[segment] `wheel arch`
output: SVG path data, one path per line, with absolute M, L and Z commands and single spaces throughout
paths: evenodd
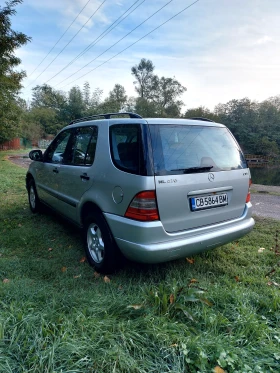
M 82 226 L 84 226 L 85 220 L 88 215 L 92 213 L 99 213 L 103 215 L 102 212 L 102 211 L 99 206 L 95 203 L 90 201 L 86 201 L 82 206 L 80 210 L 80 221 Z
M 33 180 L 34 182 L 34 177 L 33 176 L 29 171 L 26 175 L 26 189 L 28 186 L 29 182 Z

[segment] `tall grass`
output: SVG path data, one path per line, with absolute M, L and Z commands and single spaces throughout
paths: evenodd
M 0 373 L 89 373 L 212 372 L 217 365 L 227 372 L 243 373 L 256 372 L 278 372 L 280 364 L 280 287 L 280 269 L 277 265 L 279 258 L 272 249 L 275 244 L 275 232 L 280 229 L 280 222 L 259 219 L 253 232 L 239 241 L 193 257 L 194 261 L 181 260 L 159 265 L 144 265 L 129 263 L 118 273 L 108 279 L 98 275 L 84 260 L 84 254 L 79 231 L 55 215 L 47 211 L 41 215 L 34 215 L 29 211 L 25 186 L 25 170 L 11 163 L 5 157 L 8 153 L 0 152 Z M 266 249 L 261 252 L 257 251 L 262 247 Z M 264 277 L 270 271 L 270 277 Z

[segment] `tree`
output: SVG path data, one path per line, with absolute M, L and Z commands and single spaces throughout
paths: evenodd
M 143 58 L 138 65 L 133 66 L 131 70 L 132 74 L 136 79 L 137 80 L 133 83 L 136 85 L 135 89 L 141 98 L 149 98 L 150 89 L 152 83 L 154 66 L 151 60 L 147 60 Z
M 36 126 L 40 128 L 41 129 L 40 133 L 41 133 L 43 137 L 50 134 L 56 135 L 56 134 L 64 125 L 65 124 L 60 124 L 57 119 L 57 115 L 55 110 L 53 108 L 47 107 L 34 107 L 29 111 L 25 117 L 25 121 L 34 127 Z M 26 126 L 22 126 L 25 128 L 25 132 L 29 132 L 27 131 L 26 130 Z
M 255 152 L 256 144 L 260 136 L 259 130 L 259 126 L 257 110 L 257 103 L 247 98 L 244 98 L 239 100 L 234 99 L 225 104 L 220 104 L 216 106 L 215 110 L 215 114 L 219 117 L 219 121 L 224 124 L 228 126 L 245 152 L 250 153 Z
M 132 74 L 137 80 L 133 83 L 137 86 L 135 88 L 139 96 L 137 99 L 137 106 L 140 114 L 148 112 L 151 116 L 176 117 L 180 115 L 180 111 L 184 103 L 178 99 L 186 90 L 186 88 L 174 78 L 158 77 L 157 75 L 153 74 L 154 68 L 152 61 L 144 59 L 141 59 L 140 63 L 131 68 Z
M 83 88 L 82 97 L 83 95 L 84 108 L 87 113 L 91 105 L 90 90 L 90 86 L 88 82 L 85 82 Z
M 202 106 L 195 108 L 191 108 L 186 111 L 183 117 L 186 118 L 191 118 L 200 117 L 210 119 L 216 121 L 218 121 L 219 120 L 217 116 L 207 108 L 203 106 Z
M 183 102 L 177 99 L 186 91 L 186 88 L 174 78 L 167 78 L 163 77 L 159 78 L 156 74 L 152 80 L 152 84 L 150 96 L 153 103 L 157 106 L 159 115 L 167 116 L 169 112 L 170 116 L 179 116 L 182 105 L 183 107 Z
M 78 119 L 84 116 L 86 109 L 83 99 L 83 96 L 81 91 L 79 87 L 77 86 L 71 88 L 68 94 L 68 112 L 70 115 L 70 120 Z
M 109 99 L 111 102 L 115 102 L 116 106 L 118 106 L 118 111 L 122 109 L 124 106 L 127 100 L 127 97 L 125 89 L 122 85 L 116 83 L 112 91 L 109 92 Z
M 21 32 L 17 32 L 11 29 L 11 16 L 16 14 L 14 7 L 22 2 L 22 0 L 12 0 L 7 2 L 5 7 L 0 6 L 0 134 L 0 142 L 3 142 L 17 135 L 19 128 L 19 115 L 21 111 L 17 102 L 18 94 L 22 86 L 21 81 L 26 75 L 24 71 L 15 71 L 14 68 L 21 64 L 21 60 L 14 55 L 15 50 L 24 45 L 31 39 Z
M 127 97 L 125 90 L 123 86 L 119 84 L 115 84 L 114 88 L 109 93 L 108 97 L 98 106 L 99 112 L 105 113 L 110 112 L 115 112 L 124 111 L 123 109 L 126 107 Z
M 58 130 L 64 126 L 69 122 L 71 118 L 71 114 L 69 110 L 67 99 L 66 95 L 59 91 L 55 90 L 50 86 L 45 84 L 39 87 L 39 85 L 33 88 L 30 115 L 31 119 L 41 126 L 44 131 L 44 135 L 51 134 L 56 134 Z
M 152 102 L 151 102 L 144 98 L 138 97 L 136 100 L 135 111 L 143 117 L 150 117 L 150 118 L 154 117 L 158 117 L 156 105 Z

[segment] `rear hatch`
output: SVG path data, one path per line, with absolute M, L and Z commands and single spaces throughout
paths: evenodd
M 187 230 L 214 224 L 240 217 L 244 211 L 248 190 L 250 174 L 244 157 L 236 141 L 230 132 L 225 126 L 215 123 L 205 123 L 200 121 L 190 125 L 182 122 L 175 124 L 150 124 L 153 152 L 156 192 L 160 219 L 166 231 L 173 232 Z

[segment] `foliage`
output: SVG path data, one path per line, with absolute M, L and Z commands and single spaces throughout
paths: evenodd
M 168 283 L 169 284 L 162 283 L 158 286 L 154 286 L 146 290 L 146 301 L 149 306 L 153 307 L 156 314 L 160 316 L 163 315 L 172 319 L 179 318 L 187 318 L 192 321 L 194 321 L 194 317 L 190 311 L 188 305 L 189 304 L 200 302 L 211 306 L 211 302 L 209 302 L 203 295 L 206 291 L 195 286 L 196 279 L 192 279 L 192 281 L 187 285 L 181 286 L 174 280 L 172 286 Z
M 18 121 L 20 112 L 17 101 L 19 92 L 21 87 L 21 82 L 25 75 L 25 71 L 17 71 L 13 70 L 22 62 L 19 58 L 15 56 L 14 51 L 31 40 L 24 34 L 20 32 L 15 32 L 11 27 L 11 18 L 16 12 L 14 7 L 22 2 L 22 0 L 9 0 L 5 6 L 0 6 L 0 134 L 0 142 L 3 142 L 12 138 L 18 133 Z
M 218 121 L 218 117 L 207 108 L 203 106 L 202 106 L 195 108 L 191 108 L 187 110 L 186 111 L 183 117 L 186 118 L 207 118 L 216 121 Z
M 279 154 L 280 138 L 279 134 L 280 128 L 280 118 L 279 97 L 275 97 L 268 100 L 258 103 L 245 98 L 238 100 L 232 100 L 225 104 L 219 104 L 214 111 L 220 121 L 228 126 L 246 153 L 260 154 L 263 155 L 276 156 Z
M 138 113 L 144 116 L 155 117 L 153 116 L 168 117 L 179 117 L 183 102 L 177 99 L 186 91 L 186 88 L 174 78 L 158 77 L 157 75 L 153 74 L 154 68 L 152 61 L 144 59 L 141 59 L 140 63 L 131 69 L 132 73 L 137 80 L 133 83 L 136 85 L 135 89 L 139 96 L 137 100 L 136 108 Z
M 135 89 L 141 99 L 146 98 L 144 99 L 149 99 L 150 97 L 151 86 L 153 85 L 153 76 L 154 66 L 151 60 L 147 60 L 144 58 L 142 58 L 139 64 L 132 67 L 131 71 L 132 75 L 136 78 L 136 81 L 134 81 L 135 87 Z
M 201 372 L 254 373 L 278 372 L 280 357 L 279 353 L 280 289 L 276 284 L 280 284 L 280 267 L 266 279 L 266 275 L 280 259 L 270 248 L 275 245 L 275 232 L 280 229 L 279 221 L 259 219 L 253 232 L 241 240 L 196 256 L 190 261 L 183 260 L 157 265 L 144 265 L 127 262 L 118 274 L 104 278 L 93 271 L 85 260 L 80 231 L 47 210 L 43 215 L 30 214 L 24 182 L 26 170 L 12 164 L 7 158 L 8 152 L 0 152 L 0 193 L 5 197 L 0 200 L 0 291 L 1 297 L 0 320 L 0 372 L 22 372 L 43 373 L 65 372 L 140 373 L 155 372 L 166 373 Z M 182 295 L 188 296 L 191 282 L 194 290 L 205 289 L 206 298 L 212 303 L 212 307 L 200 301 L 184 301 L 188 312 L 193 316 L 194 322 L 180 310 L 173 317 L 171 304 L 179 304 Z M 160 290 L 161 305 L 166 293 L 167 312 L 155 304 L 155 293 Z M 204 294 L 194 293 L 195 300 Z M 260 253 L 259 247 L 267 248 Z
M 105 99 L 103 103 L 99 105 L 99 108 L 101 113 L 112 112 L 116 112 L 123 111 L 126 105 L 127 100 L 127 96 L 125 90 L 123 86 L 119 84 L 115 84 L 113 90 L 109 92 L 109 96 Z

